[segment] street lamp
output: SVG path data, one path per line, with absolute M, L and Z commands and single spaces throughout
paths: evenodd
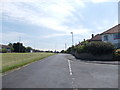
M 66 49 L 66 42 L 65 44 L 65 51 Z
M 71 32 L 72 36 L 72 47 L 74 45 L 73 36 L 73 32 Z

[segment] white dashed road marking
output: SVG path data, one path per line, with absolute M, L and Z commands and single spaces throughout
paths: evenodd
M 72 88 L 75 88 L 73 89 L 77 90 L 79 89 L 75 89 L 77 87 L 74 82 L 75 82 L 75 78 L 73 76 L 71 65 L 71 61 L 69 59 L 68 62 L 69 72 L 72 80 L 71 84 L 72 82 Z
M 68 60 L 68 63 L 70 75 L 72 75 L 72 71 L 71 67 L 70 60 Z

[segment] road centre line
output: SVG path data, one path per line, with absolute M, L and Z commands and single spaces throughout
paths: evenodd
M 71 67 L 70 60 L 68 60 L 68 63 L 70 75 L 72 75 L 72 71 Z
M 71 81 L 72 85 L 72 88 L 78 87 L 74 84 L 75 78 L 73 78 L 73 75 L 71 67 L 71 62 L 72 61 L 68 60 L 68 63 L 70 75 L 72 79 L 72 83 Z

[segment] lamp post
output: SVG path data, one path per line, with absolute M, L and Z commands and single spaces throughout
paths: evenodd
M 66 42 L 65 44 L 65 51 L 66 49 Z
M 74 46 L 73 36 L 73 32 L 71 32 L 72 36 L 72 46 Z

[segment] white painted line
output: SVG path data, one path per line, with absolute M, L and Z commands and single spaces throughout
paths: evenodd
M 71 67 L 70 60 L 68 60 L 68 63 L 70 75 L 72 75 L 72 71 Z

